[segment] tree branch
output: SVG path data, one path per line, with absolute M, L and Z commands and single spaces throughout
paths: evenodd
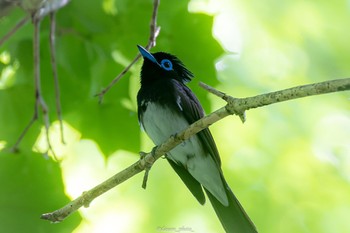
M 207 90 L 223 99 L 227 101 L 227 105 L 202 118 L 189 126 L 188 128 L 170 137 L 167 141 L 156 147 L 149 153 L 144 156 L 138 161 L 122 171 L 90 190 L 85 192 L 79 197 L 60 209 L 57 210 L 50 213 L 43 214 L 40 218 L 54 222 L 59 222 L 63 220 L 68 216 L 83 206 L 88 207 L 91 202 L 97 197 L 149 167 L 158 159 L 175 147 L 195 134 L 208 127 L 218 121 L 229 115 L 243 115 L 246 110 L 284 101 L 290 100 L 303 97 L 341 91 L 350 90 L 350 78 L 347 78 L 300 86 L 295 87 L 283 90 L 245 98 L 235 98 L 228 95 L 202 83 L 200 85 Z
M 149 50 L 156 45 L 156 39 L 158 36 L 160 31 L 160 27 L 158 26 L 157 25 L 157 17 L 160 0 L 154 0 L 153 7 L 153 11 L 151 19 L 150 28 L 150 35 L 149 40 L 147 44 L 146 49 Z M 136 62 L 140 59 L 141 55 L 138 53 L 129 65 L 122 70 L 108 85 L 106 88 L 105 88 L 100 92 L 95 95 L 95 97 L 99 96 L 99 103 L 102 103 L 105 94 L 123 77 Z
M 19 4 L 29 15 L 21 20 L 15 27 L 0 40 L 0 46 L 3 43 L 31 18 L 34 26 L 33 44 L 34 64 L 34 74 L 35 96 L 34 114 L 33 114 L 32 118 L 20 135 L 11 150 L 13 152 L 17 152 L 20 144 L 27 132 L 38 118 L 39 116 L 39 106 L 42 111 L 43 120 L 46 133 L 46 138 L 48 147 L 47 152 L 51 151 L 55 159 L 57 160 L 49 138 L 49 132 L 50 124 L 48 108 L 42 95 L 40 72 L 40 23 L 44 16 L 48 14 L 51 14 L 50 37 L 51 63 L 53 71 L 55 89 L 56 105 L 56 110 L 60 124 L 61 138 L 62 143 L 64 143 L 63 132 L 63 127 L 61 110 L 59 86 L 58 77 L 57 78 L 56 56 L 54 47 L 55 41 L 55 35 L 54 35 L 56 26 L 55 24 L 54 13 L 67 4 L 71 0 L 51 0 L 46 2 L 42 5 L 37 2 L 30 2 L 27 4 L 20 2 Z
M 50 52 L 51 64 L 53 75 L 55 91 L 56 112 L 60 127 L 61 141 L 61 143 L 65 144 L 64 136 L 64 132 L 61 106 L 60 95 L 60 88 L 58 76 L 57 71 L 56 57 L 55 42 L 56 36 L 55 38 L 56 28 L 56 21 L 55 17 L 56 13 L 57 12 L 53 11 L 49 13 L 50 15 Z
M 11 150 L 14 152 L 18 152 L 18 147 L 20 143 L 26 134 L 33 124 L 38 118 L 39 112 L 39 107 L 41 107 L 44 123 L 48 147 L 48 151 L 51 151 L 56 159 L 56 157 L 51 145 L 49 134 L 50 121 L 49 120 L 48 108 L 43 98 L 41 89 L 40 66 L 40 36 L 39 38 L 40 32 L 40 20 L 33 19 L 34 29 L 33 42 L 34 64 L 34 74 L 35 94 L 35 98 L 34 113 L 32 118 L 19 137 L 14 145 Z
M 350 90 L 350 78 L 343 79 L 339 79 L 299 86 L 294 87 L 278 91 L 245 98 L 236 98 L 232 97 L 209 86 L 203 83 L 198 84 L 211 93 L 223 99 L 228 103 L 226 107 L 227 111 L 231 113 L 236 115 L 243 114 L 247 110 L 264 106 L 285 101 L 308 96 L 324 94 L 334 92 Z

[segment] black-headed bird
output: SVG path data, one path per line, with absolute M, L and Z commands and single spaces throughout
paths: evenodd
M 204 111 L 198 99 L 186 85 L 194 76 L 176 56 L 164 52 L 150 53 L 142 47 L 138 46 L 140 52 L 144 59 L 141 71 L 141 87 L 137 95 L 138 111 L 138 118 L 141 126 L 156 145 L 160 145 L 171 136 L 185 129 L 190 125 L 204 116 Z M 166 158 L 172 167 L 201 205 L 205 203 L 204 189 L 218 217 L 226 232 L 231 233 L 246 233 L 257 232 L 256 228 L 231 190 L 224 177 L 221 168 L 221 162 L 217 148 L 209 129 L 205 129 L 198 133 L 174 148 L 166 154 Z

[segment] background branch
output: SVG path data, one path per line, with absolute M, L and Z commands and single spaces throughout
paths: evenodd
M 324 94 L 332 92 L 350 90 L 350 78 L 347 78 L 300 86 L 295 87 L 283 90 L 245 98 L 234 98 L 209 86 L 202 83 L 200 85 L 207 90 L 213 93 L 227 101 L 227 105 L 219 109 L 197 121 L 181 132 L 171 137 L 165 142 L 154 148 L 153 153 L 149 153 L 144 156 L 138 161 L 92 189 L 84 193 L 79 197 L 60 209 L 57 210 L 50 213 L 43 214 L 40 218 L 54 222 L 59 222 L 63 220 L 68 216 L 83 206 L 88 207 L 92 200 L 114 187 L 149 167 L 159 158 L 188 138 L 227 116 L 235 114 L 240 116 L 246 110 L 284 101 L 314 95 Z
M 23 8 L 29 14 L 22 19 L 19 23 L 2 38 L 0 40 L 0 46 L 8 39 L 31 18 L 34 26 L 33 45 L 34 69 L 35 102 L 34 109 L 34 113 L 31 119 L 22 132 L 11 149 L 12 152 L 18 152 L 19 145 L 28 131 L 39 117 L 39 107 L 41 108 L 45 130 L 48 149 L 46 151 L 51 151 L 55 158 L 57 160 L 50 141 L 49 134 L 50 122 L 49 118 L 48 107 L 42 95 L 40 72 L 40 23 L 44 16 L 50 13 L 50 39 L 51 61 L 53 72 L 56 102 L 56 111 L 60 124 L 61 140 L 64 144 L 63 131 L 63 127 L 61 110 L 59 86 L 56 63 L 55 42 L 55 33 L 56 25 L 54 15 L 56 11 L 66 5 L 70 0 L 52 0 L 46 1 L 42 5 L 37 2 L 20 2 L 19 6 Z M 14 3 L 10 3 L 15 5 Z
M 56 112 L 60 127 L 61 141 L 64 145 L 65 144 L 63 128 L 63 123 L 61 105 L 60 88 L 58 76 L 57 72 L 56 55 L 55 43 L 56 37 L 55 38 L 56 28 L 56 21 L 55 17 L 56 13 L 55 11 L 51 12 L 50 13 L 50 53 L 51 51 L 50 58 L 53 75 L 55 91 Z
M 157 17 L 160 0 L 154 0 L 153 6 L 153 10 L 150 25 L 150 35 L 149 40 L 146 46 L 146 49 L 149 50 L 156 45 L 156 39 L 158 36 L 160 31 L 160 27 L 157 26 Z M 105 88 L 100 92 L 95 95 L 99 97 L 99 103 L 102 103 L 105 94 L 123 77 L 136 62 L 140 59 L 141 55 L 138 53 L 129 65 L 126 67 L 108 84 L 106 88 Z
M 34 26 L 33 44 L 34 62 L 34 76 L 35 94 L 35 98 L 34 113 L 32 118 L 25 128 L 22 132 L 14 145 L 11 150 L 14 152 L 18 152 L 18 147 L 20 143 L 26 134 L 33 124 L 39 117 L 39 107 L 41 107 L 44 123 L 46 133 L 46 137 L 49 151 L 50 149 L 55 157 L 55 155 L 51 145 L 49 137 L 49 130 L 50 124 L 48 112 L 48 108 L 43 98 L 42 93 L 41 87 L 40 68 L 40 37 L 39 39 L 40 31 L 40 20 L 35 18 L 33 22 Z

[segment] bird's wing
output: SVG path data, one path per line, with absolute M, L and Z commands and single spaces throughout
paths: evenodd
M 204 111 L 198 99 L 188 87 L 183 84 L 178 82 L 173 82 L 176 86 L 175 90 L 179 91 L 177 92 L 178 96 L 180 97 L 180 102 L 179 100 L 177 104 L 181 106 L 181 110 L 189 124 L 191 124 L 198 120 L 204 116 Z M 208 128 L 206 128 L 197 134 L 206 150 L 212 157 L 221 172 L 221 162 L 217 148 L 211 133 Z

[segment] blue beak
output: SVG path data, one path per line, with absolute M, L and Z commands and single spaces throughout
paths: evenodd
M 137 45 L 138 48 L 143 58 L 145 58 L 159 65 L 159 64 L 152 54 L 146 50 L 146 49 L 139 45 Z

